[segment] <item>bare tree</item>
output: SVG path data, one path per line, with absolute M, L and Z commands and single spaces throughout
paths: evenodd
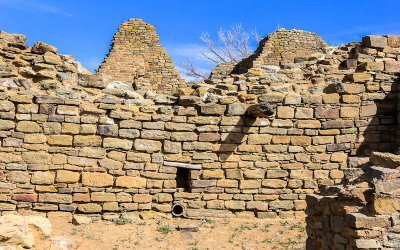
M 221 28 L 218 33 L 218 40 L 214 41 L 211 37 L 209 32 L 203 32 L 199 38 L 206 44 L 205 49 L 199 51 L 203 58 L 215 65 L 221 63 L 237 63 L 241 60 L 251 55 L 254 49 L 250 45 L 251 41 L 259 43 L 260 39 L 260 36 L 255 29 L 249 32 L 245 31 L 242 24 L 235 24 L 237 25 L 231 26 L 229 30 Z M 192 60 L 187 56 L 185 61 L 179 64 L 179 66 L 184 69 L 183 75 L 203 80 L 208 78 L 208 74 L 202 73 L 197 66 L 193 65 Z

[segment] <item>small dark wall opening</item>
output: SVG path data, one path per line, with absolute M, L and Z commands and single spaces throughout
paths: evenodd
M 178 189 L 181 189 L 181 191 L 188 192 L 190 192 L 190 171 L 189 169 L 181 168 L 177 168 L 176 181 L 176 185 Z
M 184 210 L 183 206 L 179 204 L 175 204 L 173 207 L 172 212 L 173 215 L 176 216 L 182 216 L 184 212 Z

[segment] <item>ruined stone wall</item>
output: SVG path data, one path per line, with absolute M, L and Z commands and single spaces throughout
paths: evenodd
M 262 218 L 304 216 L 306 194 L 316 192 L 319 184 L 330 185 L 340 183 L 344 175 L 342 169 L 347 168 L 349 155 L 367 154 L 371 151 L 394 151 L 396 147 L 396 122 L 397 75 L 400 70 L 400 49 L 385 37 L 368 36 L 361 42 L 339 47 L 331 54 L 312 55 L 301 62 L 253 69 L 242 75 L 232 75 L 212 84 L 201 84 L 179 91 L 179 97 L 133 90 L 129 83 L 115 82 L 106 74 L 83 75 L 75 83 L 76 98 L 69 95 L 56 97 L 53 90 L 39 88 L 35 91 L 20 87 L 14 90 L 6 84 L 2 85 L 0 96 L 0 134 L 2 138 L 0 150 L 0 211 L 31 210 L 46 212 L 59 211 L 93 214 L 102 214 L 104 218 L 115 218 L 120 212 L 153 210 L 168 213 L 177 201 L 185 207 L 185 216 L 193 218 L 212 216 L 237 216 Z M 259 103 L 268 103 L 272 114 L 249 115 L 248 109 Z M 182 167 L 198 168 L 189 171 Z M 11 64 L 2 57 L 7 66 Z
M 112 79 L 132 84 L 139 89 L 151 90 L 156 92 L 165 94 L 170 93 L 173 89 L 181 87 L 184 83 L 180 76 L 171 59 L 167 54 L 159 42 L 159 38 L 156 33 L 155 29 L 152 25 L 145 23 L 140 19 L 131 19 L 120 24 L 118 32 L 114 36 L 109 53 L 99 67 L 98 72 L 110 75 Z
M 259 46 L 254 54 L 238 63 L 231 73 L 238 74 L 246 73 L 250 68 L 259 67 L 265 65 L 280 65 L 295 62 L 295 58 L 301 59 L 302 58 L 307 58 L 314 53 L 323 53 L 327 47 L 326 43 L 317 35 L 315 33 L 299 30 L 292 30 L 280 29 L 265 37 L 259 42 Z

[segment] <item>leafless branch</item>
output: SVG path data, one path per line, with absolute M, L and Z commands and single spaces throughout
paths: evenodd
M 193 79 L 198 79 L 205 80 L 208 78 L 208 74 L 199 71 L 199 69 L 195 66 L 194 66 L 190 58 L 186 57 L 185 56 L 185 61 L 178 64 L 178 65 L 186 71 L 182 73 L 185 75 L 185 76 L 195 78 Z

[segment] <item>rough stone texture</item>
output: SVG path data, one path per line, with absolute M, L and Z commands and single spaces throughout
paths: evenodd
M 397 121 L 397 67 L 399 52 L 394 39 L 388 39 L 386 48 L 382 39 L 372 47 L 367 43 L 355 42 L 325 51 L 325 44 L 314 34 L 297 31 L 278 31 L 260 44 L 260 58 L 250 58 L 252 68 L 247 73 L 219 75 L 197 84 L 177 90 L 173 96 L 146 91 L 152 89 L 171 90 L 162 81 L 176 78 L 171 74 L 164 79 L 163 73 L 169 74 L 173 68 L 158 49 L 155 36 L 130 45 L 122 44 L 123 37 L 144 38 L 139 35 L 122 34 L 136 31 L 136 24 L 143 28 L 143 35 L 154 32 L 151 27 L 135 19 L 121 26 L 109 57 L 111 61 L 117 58 L 126 59 L 122 53 L 126 46 L 136 50 L 154 48 L 155 53 L 161 53 L 156 66 L 142 61 L 149 55 L 128 51 L 135 70 L 119 68 L 112 62 L 116 74 L 127 75 L 145 89 L 134 91 L 130 82 L 110 82 L 112 77 L 103 72 L 93 76 L 83 70 L 71 56 L 58 55 L 51 47 L 41 45 L 42 50 L 35 53 L 20 38 L 0 34 L 0 184 L 1 194 L 0 213 L 27 208 L 45 213 L 58 210 L 74 213 L 114 213 L 142 211 L 169 213 L 173 204 L 180 202 L 187 210 L 186 216 L 193 217 L 221 216 L 284 217 L 295 212 L 297 216 L 304 215 L 306 195 L 317 192 L 318 188 L 337 184 L 350 185 L 362 179 L 369 183 L 350 188 L 344 187 L 339 205 L 326 210 L 342 215 L 346 212 L 360 212 L 358 208 L 366 205 L 379 216 L 397 212 L 396 194 L 397 181 L 386 182 L 389 177 L 395 181 L 399 171 L 396 164 L 390 169 L 378 166 L 368 168 L 368 174 L 348 170 L 365 168 L 367 164 L 360 156 L 368 156 L 372 151 L 395 152 L 399 144 Z M 19 41 L 21 49 L 9 49 L 9 39 Z M 248 112 L 255 106 L 265 108 L 263 112 Z M 339 206 L 347 203 L 352 196 L 357 205 Z M 379 191 L 369 195 L 372 184 Z M 154 47 L 141 44 L 154 41 Z M 389 160 L 396 163 L 396 157 L 389 156 Z
M 98 72 L 110 75 L 113 79 L 131 84 L 140 89 L 150 90 L 162 93 L 166 93 L 177 87 L 185 82 L 180 77 L 178 71 L 175 69 L 172 61 L 158 41 L 159 40 L 154 27 L 149 24 L 144 22 L 140 19 L 130 19 L 121 24 L 118 31 L 114 36 L 109 53 L 100 66 Z

